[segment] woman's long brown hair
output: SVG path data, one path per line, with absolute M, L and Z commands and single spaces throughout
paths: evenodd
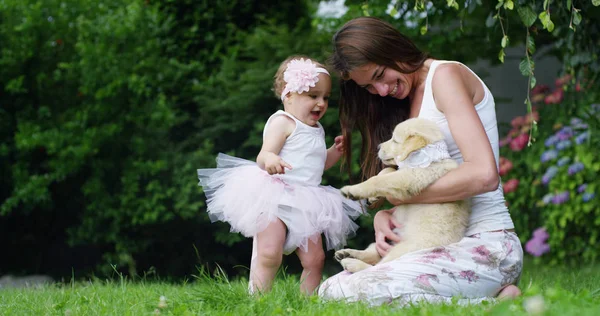
M 362 181 L 376 174 L 382 169 L 382 164 L 378 161 L 377 154 L 378 145 L 390 138 L 394 128 L 397 124 L 407 119 L 410 113 L 410 103 L 408 99 L 401 100 L 372 94 L 349 79 L 349 73 L 359 67 L 372 63 L 391 68 L 401 73 L 410 74 L 422 68 L 423 64 L 429 55 L 419 50 L 413 42 L 398 31 L 391 24 L 373 17 L 362 17 L 351 20 L 339 29 L 333 37 L 334 51 L 328 63 L 341 75 L 341 95 L 339 103 L 339 113 L 345 150 L 345 165 L 347 172 L 351 173 L 350 167 L 352 160 L 352 141 L 351 134 L 353 130 L 358 129 L 362 138 L 360 161 Z

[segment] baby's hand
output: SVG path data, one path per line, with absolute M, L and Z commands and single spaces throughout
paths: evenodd
M 341 153 L 345 152 L 344 151 L 344 137 L 341 135 L 335 137 L 334 142 L 335 143 L 334 146 L 337 151 Z
M 285 172 L 285 168 L 292 169 L 292 166 L 285 162 L 280 156 L 273 154 L 265 158 L 265 163 L 264 161 L 265 169 L 270 175 L 275 174 L 284 174 Z

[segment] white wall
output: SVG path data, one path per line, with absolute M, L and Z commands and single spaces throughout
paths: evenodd
M 467 65 L 483 79 L 495 98 L 497 118 L 499 122 L 509 122 L 516 116 L 525 114 L 527 110 L 526 106 L 524 102 L 527 92 L 527 77 L 522 76 L 519 69 L 519 64 L 524 55 L 524 47 L 516 47 L 507 49 L 504 64 L 490 66 L 490 62 L 483 60 Z M 538 84 L 547 84 L 552 90 L 554 87 L 554 81 L 560 75 L 561 65 L 557 58 L 551 56 L 544 56 L 540 58 L 534 58 L 535 64 L 535 68 L 534 73 Z M 534 56 L 542 56 L 547 49 L 539 49 Z

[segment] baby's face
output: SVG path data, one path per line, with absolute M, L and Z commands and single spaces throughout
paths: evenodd
M 319 80 L 314 87 L 310 88 L 309 92 L 304 92 L 300 94 L 292 92 L 289 97 L 285 99 L 284 104 L 285 111 L 291 114 L 302 122 L 310 126 L 317 126 L 317 122 L 323 117 L 328 107 L 328 103 L 331 92 L 331 80 L 328 74 L 319 73 Z

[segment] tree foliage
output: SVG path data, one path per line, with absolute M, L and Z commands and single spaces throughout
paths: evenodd
M 0 103 L 2 171 L 0 197 L 0 224 L 3 238 L 12 241 L 7 253 L 20 253 L 20 259 L 3 263 L 5 270 L 70 275 L 72 266 L 78 275 L 103 262 L 100 272 L 111 272 L 112 264 L 131 273 L 148 270 L 153 265 L 166 274 L 190 273 L 194 264 L 209 262 L 239 263 L 248 257 L 233 244 L 242 238 L 228 232 L 226 225 L 211 225 L 204 211 L 204 197 L 197 184 L 196 168 L 213 166 L 216 151 L 232 152 L 247 157 L 256 154 L 257 138 L 248 138 L 249 131 L 258 130 L 266 112 L 276 110 L 277 99 L 268 95 L 276 61 L 294 50 L 309 52 L 293 36 L 309 23 L 302 22 L 302 5 L 293 12 L 287 4 L 269 6 L 256 2 L 169 1 L 158 5 L 143 1 L 14 1 L 0 2 Z M 55 257 L 58 251 L 65 258 L 45 266 L 37 264 Z M 223 246 L 213 243 L 215 239 L 229 248 L 230 255 L 214 250 Z M 273 55 L 259 54 L 270 45 Z

